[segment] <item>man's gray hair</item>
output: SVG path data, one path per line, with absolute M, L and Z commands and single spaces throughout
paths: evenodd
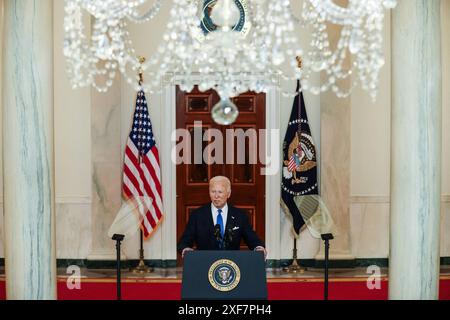
M 210 186 L 214 184 L 215 183 L 224 183 L 226 186 L 227 191 L 231 191 L 231 183 L 228 177 L 222 176 L 216 176 L 212 178 L 211 177 L 209 184 Z

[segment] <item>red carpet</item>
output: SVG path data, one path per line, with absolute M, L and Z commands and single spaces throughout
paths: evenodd
M 122 283 L 122 299 L 147 300 L 180 300 L 181 284 L 180 280 L 156 279 L 149 280 L 143 279 L 132 280 L 128 279 Z M 323 299 L 323 281 L 320 279 L 300 279 L 296 280 L 292 279 L 270 279 L 268 283 L 268 292 L 269 300 L 318 300 Z M 386 279 L 382 280 L 381 289 L 377 290 L 368 290 L 365 279 L 351 278 L 343 279 L 331 279 L 329 283 L 329 300 L 386 300 L 388 297 L 388 283 Z M 82 281 L 80 290 L 69 290 L 66 285 L 66 280 L 63 278 L 58 278 L 58 299 L 63 300 L 114 300 L 116 297 L 116 282 L 112 279 L 86 279 Z M 446 276 L 440 280 L 439 300 L 450 300 L 450 277 Z M 0 277 L 0 300 L 6 299 L 5 286 L 5 279 Z

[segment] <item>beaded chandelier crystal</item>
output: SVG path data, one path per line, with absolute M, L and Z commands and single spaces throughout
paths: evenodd
M 161 43 L 155 54 L 142 63 L 135 51 L 127 29 L 127 24 L 150 21 L 159 11 L 163 0 L 66 0 L 65 33 L 64 53 L 68 63 L 68 72 L 74 87 L 91 85 L 105 93 L 112 84 L 118 69 L 129 84 L 150 93 L 160 91 L 162 77 L 172 75 L 181 80 L 180 89 L 190 92 L 196 84 L 201 91 L 215 89 L 221 98 L 220 105 L 212 112 L 222 124 L 233 123 L 237 110 L 229 99 L 247 91 L 264 92 L 274 86 L 281 90 L 281 81 L 301 80 L 303 89 L 316 94 L 330 90 L 340 97 L 348 96 L 354 86 L 359 85 L 375 99 L 377 93 L 379 72 L 384 63 L 382 43 L 383 23 L 386 9 L 394 8 L 398 0 L 347 0 L 347 6 L 343 7 L 330 0 L 303 0 L 303 7 L 299 18 L 294 14 L 289 0 L 173 0 L 169 21 Z M 294 28 L 298 25 L 310 31 L 311 39 L 305 46 L 300 41 Z M 333 47 L 328 39 L 328 29 L 331 25 L 341 26 L 339 39 Z M 137 74 L 140 70 L 150 82 L 138 83 Z M 320 73 L 320 84 L 313 83 L 311 75 Z M 340 87 L 340 82 L 351 77 L 352 85 Z M 92 26 L 90 30 L 86 26 L 85 12 L 89 14 Z M 144 4 L 153 4 L 147 12 L 141 13 Z M 298 62 L 298 56 L 302 61 L 302 67 Z

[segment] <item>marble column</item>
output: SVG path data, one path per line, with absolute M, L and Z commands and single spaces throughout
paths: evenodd
M 53 123 L 53 13 L 51 0 L 4 0 L 4 11 L 3 73 L 3 142 L 4 212 L 6 290 L 7 299 L 56 299 L 56 275 L 54 199 Z
M 389 299 L 438 299 L 439 263 L 439 240 L 441 165 L 441 104 L 442 100 L 441 59 L 440 0 L 400 0 L 397 7 L 392 14 L 392 106 L 391 129 L 391 201 L 390 224 Z

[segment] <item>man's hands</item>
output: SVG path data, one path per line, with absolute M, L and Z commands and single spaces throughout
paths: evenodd
M 194 249 L 187 247 L 183 249 L 182 252 L 182 258 L 184 258 L 185 254 L 190 251 L 194 251 Z
M 256 246 L 258 247 L 255 247 L 254 251 L 260 251 L 264 252 L 264 258 L 266 261 L 267 253 L 267 252 L 265 248 L 261 246 Z

